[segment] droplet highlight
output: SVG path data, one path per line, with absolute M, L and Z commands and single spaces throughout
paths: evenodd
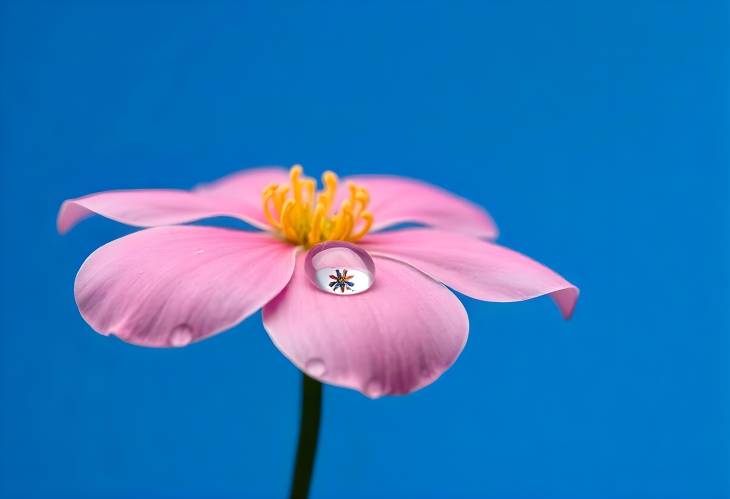
M 379 380 L 375 379 L 371 379 L 367 384 L 365 388 L 365 394 L 369 397 L 373 398 L 377 398 L 383 395 L 383 385 Z
M 190 344 L 193 338 L 193 330 L 188 324 L 182 324 L 175 327 L 172 331 L 170 335 L 170 344 L 174 347 L 182 347 L 186 346 Z
M 326 371 L 326 367 L 323 361 L 317 358 L 314 358 L 307 361 L 305 365 L 305 370 L 309 375 L 317 377 L 318 376 L 322 376 Z
M 355 295 L 366 291 L 372 287 L 375 277 L 375 265 L 369 254 L 361 248 L 353 244 L 342 241 L 328 241 L 315 246 L 310 249 L 305 261 L 305 270 L 311 282 L 322 291 L 339 296 L 346 296 Z

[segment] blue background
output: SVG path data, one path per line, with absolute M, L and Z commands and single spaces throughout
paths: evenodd
M 464 299 L 471 321 L 471 338 L 459 361 L 435 384 L 410 396 L 372 401 L 353 391 L 326 387 L 323 429 L 313 497 L 440 497 L 561 498 L 612 497 L 715 498 L 730 496 L 728 293 L 729 17 L 726 2 L 448 2 L 194 3 L 3 2 L 0 14 L 0 148 L 3 283 L 0 346 L 0 497 L 283 497 L 287 492 L 297 427 L 299 372 L 272 346 L 257 316 L 225 334 L 182 350 L 142 349 L 94 334 L 78 315 L 71 290 L 75 272 L 91 250 L 131 230 L 99 218 L 84 223 L 64 238 L 55 233 L 55 214 L 63 199 L 112 188 L 187 187 L 251 165 L 302 163 L 309 172 L 385 172 L 424 178 L 488 207 L 502 229 L 501 242 L 548 264 L 583 289 L 574 320 L 564 323 L 548 298 L 515 304 L 491 304 Z

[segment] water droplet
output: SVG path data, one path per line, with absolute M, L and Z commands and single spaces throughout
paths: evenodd
M 305 261 L 305 270 L 310 280 L 316 287 L 323 291 L 340 296 L 345 296 L 358 294 L 368 290 L 374 284 L 375 265 L 369 254 L 364 250 L 355 245 L 341 241 L 327 241 L 311 248 Z
M 199 255 L 205 253 L 205 250 L 203 249 L 199 249 L 195 251 L 196 252 L 194 253 Z
M 188 345 L 192 341 L 193 337 L 193 330 L 188 324 L 182 324 L 175 327 L 172 331 L 170 335 L 170 344 L 174 347 L 183 347 Z
M 309 375 L 317 377 L 323 375 L 326 371 L 326 367 L 323 361 L 317 358 L 314 358 L 307 361 L 305 365 L 305 370 Z
M 372 398 L 377 398 L 383 395 L 383 388 L 382 384 L 379 380 L 375 379 L 371 379 L 367 384 L 365 388 L 365 394 Z

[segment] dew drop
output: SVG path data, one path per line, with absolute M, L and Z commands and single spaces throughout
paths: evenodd
M 369 254 L 364 250 L 355 245 L 341 241 L 327 241 L 311 248 L 305 261 L 305 270 L 311 282 L 322 291 L 340 296 L 346 296 L 358 294 L 368 290 L 374 284 L 375 265 Z
M 196 252 L 194 253 L 199 255 L 205 253 L 205 250 L 203 249 L 199 249 L 195 251 Z
M 372 398 L 377 398 L 383 395 L 383 388 L 382 384 L 379 380 L 375 379 L 371 379 L 366 385 L 365 390 L 366 395 Z
M 312 376 L 319 376 L 323 375 L 326 371 L 326 367 L 324 363 L 320 358 L 314 358 L 307 361 L 305 365 L 305 371 Z
M 170 344 L 174 347 L 183 347 L 189 345 L 193 338 L 193 333 L 192 328 L 186 324 L 182 324 L 175 327 L 172 331 L 170 335 Z

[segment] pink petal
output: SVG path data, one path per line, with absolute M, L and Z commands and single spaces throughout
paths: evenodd
M 580 291 L 576 287 L 548 268 L 521 254 L 498 245 L 455 233 L 430 229 L 409 229 L 369 235 L 361 243 L 372 254 L 391 258 L 409 264 L 459 292 L 477 299 L 496 302 L 520 301 L 550 294 L 567 320 L 571 317 Z
M 346 178 L 345 180 L 357 183 L 369 191 L 371 199 L 369 210 L 374 214 L 373 231 L 402 223 L 413 222 L 479 237 L 494 239 L 498 234 L 496 224 L 484 209 L 456 195 L 435 186 L 412 179 L 390 176 L 366 175 Z
M 233 200 L 211 198 L 180 190 L 122 190 L 103 192 L 65 201 L 62 205 L 57 218 L 57 225 L 59 232 L 66 233 L 78 222 L 94 214 L 98 214 L 110 219 L 133 226 L 148 227 L 184 223 L 217 216 L 228 216 L 240 219 L 259 228 L 269 227 L 264 221 L 260 203 L 256 206 L 249 204 L 247 200 L 237 202 Z
M 288 185 L 289 179 L 289 174 L 287 169 L 272 166 L 255 168 L 240 171 L 229 175 L 210 183 L 199 185 L 193 190 L 197 193 L 224 199 L 244 200 L 255 205 L 261 212 L 262 196 L 263 190 L 269 185 L 273 183 Z
M 409 393 L 433 382 L 456 360 L 468 337 L 468 318 L 462 304 L 447 288 L 407 265 L 385 259 L 376 259 L 375 284 L 363 294 L 338 296 L 318 290 L 308 279 L 303 266 L 305 258 L 303 254 L 298 257 L 296 270 L 290 283 L 282 293 L 264 307 L 264 325 L 275 345 L 298 367 L 313 377 L 327 383 L 357 389 L 373 399 L 385 395 Z
M 200 340 L 232 327 L 260 308 L 284 288 L 294 269 L 296 247 L 278 241 L 268 234 L 201 226 L 176 226 L 153 228 L 136 232 L 106 244 L 90 255 L 79 270 L 75 283 L 76 302 L 82 315 L 92 328 L 103 334 L 113 333 L 125 341 L 139 345 L 156 347 L 181 346 Z

